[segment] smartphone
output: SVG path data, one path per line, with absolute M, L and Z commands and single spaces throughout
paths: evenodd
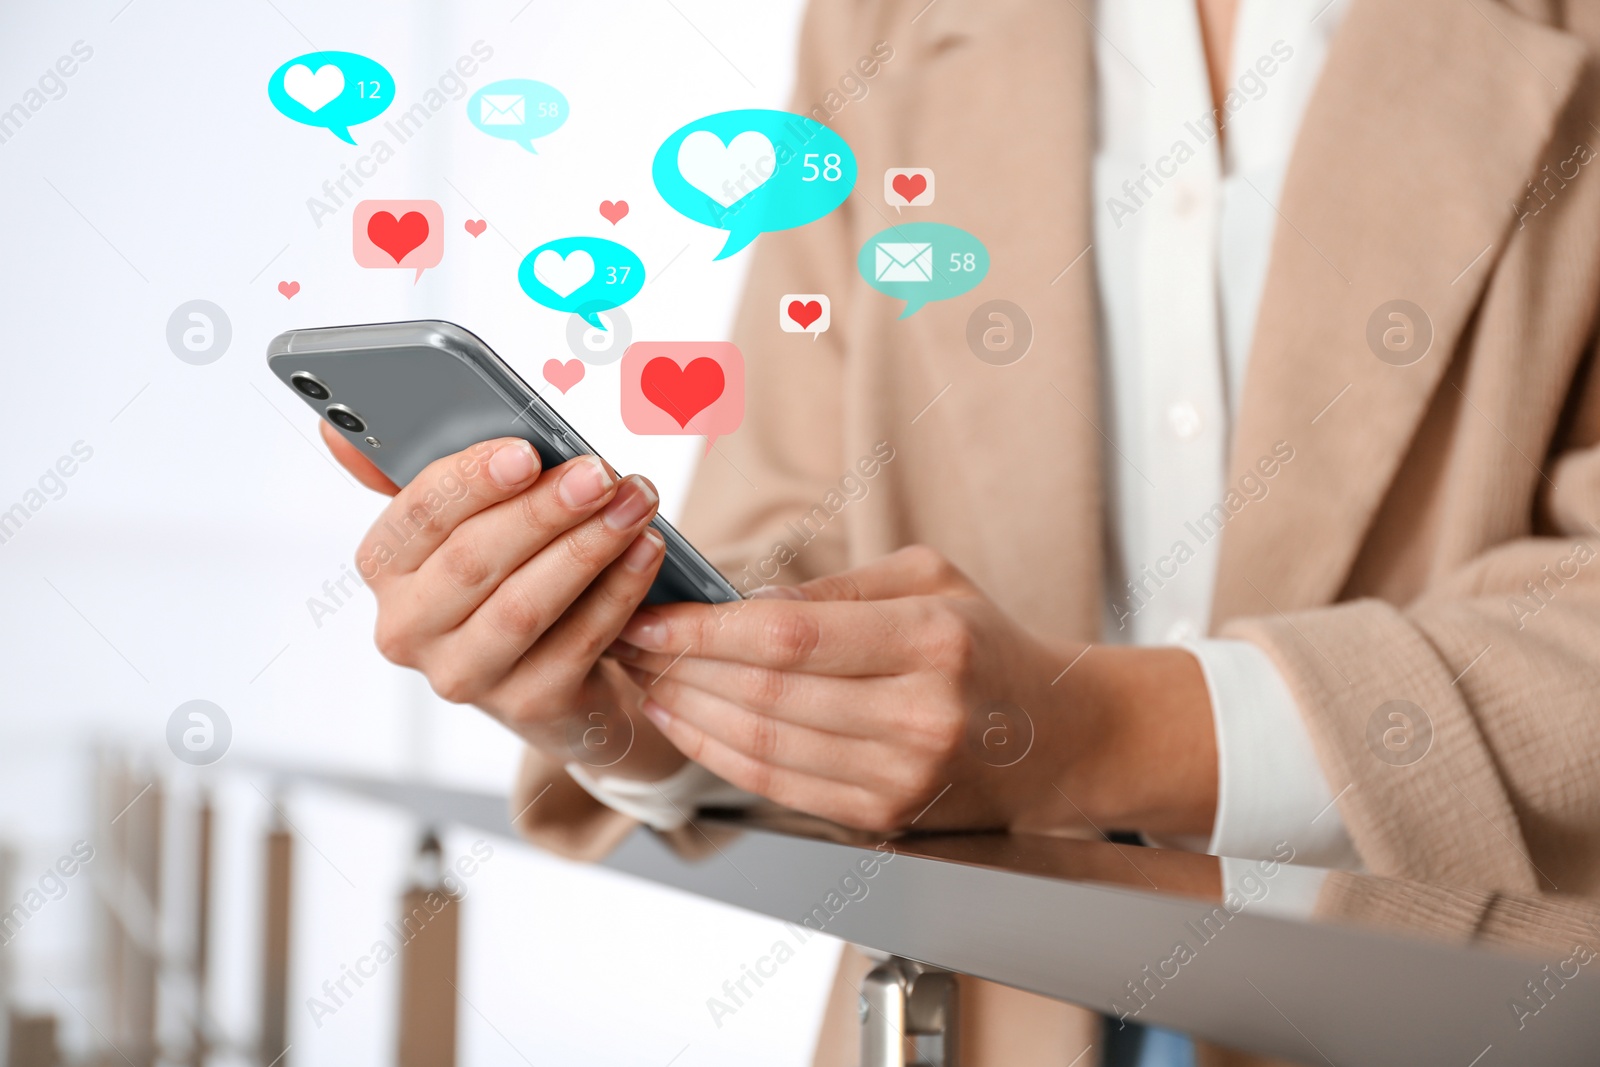
M 511 436 L 524 438 L 536 449 L 546 470 L 583 454 L 597 454 L 580 435 L 477 336 L 450 322 L 427 320 L 287 331 L 272 340 L 267 353 L 270 370 L 391 479 L 402 487 L 432 462 L 486 440 Z M 665 560 L 646 598 L 647 603 L 695 602 L 722 603 L 740 600 L 740 592 L 659 514 L 651 523 L 665 540 Z

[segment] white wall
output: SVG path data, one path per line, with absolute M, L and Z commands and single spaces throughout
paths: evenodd
M 92 834 L 85 746 L 113 740 L 165 756 L 164 725 L 178 703 L 201 696 L 225 708 L 235 730 L 228 761 L 279 758 L 498 789 L 508 781 L 517 746 L 479 713 L 438 703 L 420 680 L 382 662 L 369 645 L 373 611 L 366 594 L 316 625 L 305 602 L 340 573 L 380 502 L 330 467 L 315 441 L 314 416 L 265 371 L 265 343 L 286 328 L 428 316 L 467 324 L 536 383 L 544 358 L 566 357 L 566 317 L 531 304 L 514 284 L 524 251 L 554 237 L 593 232 L 630 245 L 658 277 L 628 307 L 638 339 L 724 338 L 747 255 L 712 264 L 721 236 L 675 215 L 654 192 L 647 167 L 658 143 L 687 120 L 735 107 L 781 106 L 788 92 L 798 2 L 497 0 L 469 5 L 166 0 L 0 5 L 0 111 L 11 106 L 79 40 L 94 54 L 0 149 L 0 305 L 6 325 L 0 405 L 0 511 L 13 505 L 79 440 L 94 454 L 0 551 L 0 836 L 24 845 L 24 874 Z M 690 1065 L 804 1062 L 834 954 L 828 945 L 801 955 L 749 1010 L 716 1028 L 703 1001 L 772 941 L 774 924 L 503 845 L 475 881 L 468 904 L 463 1063 L 667 1064 Z M 480 39 L 495 51 L 470 87 L 513 76 L 549 81 L 569 97 L 573 118 L 530 154 L 471 128 L 463 99 L 444 109 L 360 190 L 362 198 L 436 198 L 446 211 L 446 258 L 413 286 L 408 272 L 360 270 L 350 258 L 349 205 L 316 227 L 305 202 L 378 139 L 382 120 L 355 129 L 359 149 L 279 116 L 267 102 L 266 79 L 285 60 L 314 48 L 358 51 L 386 64 L 402 101 L 411 101 Z M 305 797 L 291 813 L 308 840 L 297 865 L 297 1001 L 369 944 L 402 879 L 412 828 L 381 810 Z M 247 1028 L 253 1003 L 253 909 L 262 801 L 244 781 L 223 787 L 221 1019 Z M 52 985 L 94 1012 L 86 968 L 88 893 L 75 890 L 5 948 L 26 1000 L 59 1012 L 73 1042 L 92 1035 Z M 675 515 L 694 461 L 695 441 L 634 438 L 620 426 L 615 364 L 552 400 L 617 467 L 651 474 Z M 387 1061 L 394 990 L 377 984 L 319 1029 L 297 1008 L 292 1063 L 349 1065 Z M 208 367 L 180 363 L 164 341 L 168 315 L 193 297 L 217 302 L 232 320 L 232 348 Z M 595 210 L 602 199 L 627 199 L 632 213 L 614 230 Z M 461 222 L 481 215 L 493 228 L 474 240 Z M 289 278 L 303 286 L 291 301 L 276 291 Z

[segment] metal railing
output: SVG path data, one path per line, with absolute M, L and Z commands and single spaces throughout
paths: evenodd
M 703 812 L 675 839 L 638 828 L 599 864 L 606 868 L 861 945 L 884 959 L 862 985 L 863 1067 L 920 1064 L 957 1067 L 958 974 L 983 978 L 1143 1024 L 1183 1031 L 1225 1046 L 1307 1063 L 1593 1064 L 1600 1044 L 1599 904 L 1576 898 L 1523 898 L 1270 863 L 1243 864 L 1189 853 L 1074 838 L 980 833 L 868 836 L 800 816 Z M 113 832 L 95 874 L 103 921 L 100 938 L 115 1062 L 204 1064 L 215 1052 L 242 1053 L 262 1067 L 289 1067 L 288 1019 L 294 835 L 280 823 L 265 832 L 259 1031 L 249 1042 L 225 1038 L 209 1022 L 206 1003 L 213 815 L 204 793 L 185 815 L 194 829 L 182 843 L 194 924 L 180 952 L 165 948 L 155 929 L 164 887 L 164 788 L 113 761 L 101 776 L 100 806 Z M 436 875 L 437 829 L 462 827 L 513 838 L 506 796 L 293 767 L 233 765 L 232 772 L 264 777 L 272 804 L 302 791 L 335 791 L 402 811 L 417 823 L 422 865 L 398 904 L 400 923 L 425 912 L 426 937 L 407 938 L 402 953 L 398 1058 L 403 1067 L 447 1067 L 454 1062 L 458 907 Z M 54 1019 L 17 1014 L 10 1024 L 10 1067 L 56 1067 Z M 187 1039 L 163 1048 L 154 1022 L 158 977 L 186 991 Z
M 917 834 L 884 839 L 794 815 L 758 819 L 703 811 L 693 825 L 707 847 L 681 851 L 653 832 L 639 828 L 600 864 L 612 870 L 810 928 L 930 969 L 976 976 L 1149 1025 L 1175 1029 L 1230 1047 L 1305 1062 L 1407 1067 L 1418 1064 L 1592 1064 L 1600 1060 L 1600 980 L 1592 966 L 1572 962 L 1600 946 L 1600 904 L 1573 897 L 1521 897 L 1275 864 L 1238 864 L 1185 852 L 1070 838 L 980 833 Z M 344 791 L 406 808 L 426 823 L 458 823 L 491 833 L 511 834 L 506 797 L 340 775 L 291 772 L 285 782 Z M 903 996 L 914 968 L 898 974 L 880 969 L 867 993 L 879 1009 L 890 1003 L 882 988 L 897 981 Z M 930 1042 L 908 1039 L 903 1043 L 863 1067 L 929 1055 Z M 944 990 L 892 1010 L 939 1021 Z M 867 1011 L 867 1053 L 875 1031 Z

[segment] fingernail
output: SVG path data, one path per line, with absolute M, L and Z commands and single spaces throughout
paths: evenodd
M 806 600 L 804 592 L 795 587 L 771 585 L 765 585 L 748 594 L 750 598 L 798 600 Z
M 539 469 L 533 449 L 528 442 L 520 440 L 500 446 L 490 458 L 488 465 L 489 474 L 497 486 L 504 489 L 514 488 L 530 480 Z
M 659 729 L 665 731 L 672 718 L 671 713 L 661 705 L 652 699 L 646 698 L 641 707 L 643 714 Z
M 665 648 L 667 639 L 667 629 L 665 623 L 657 616 L 644 612 L 636 613 L 620 634 L 622 640 L 639 648 L 652 651 L 659 651 Z
M 623 565 L 628 570 L 634 572 L 643 572 L 653 564 L 663 544 L 659 535 L 652 530 L 646 529 L 629 547 L 622 556 Z
M 601 460 L 595 456 L 583 456 L 571 465 L 570 469 L 564 474 L 558 486 L 558 496 L 568 508 L 580 508 L 591 504 L 603 496 L 612 486 L 613 478 Z
M 634 526 L 653 509 L 658 499 L 654 491 L 642 479 L 631 475 L 624 483 L 614 499 L 604 508 L 603 517 L 604 524 L 614 530 L 623 530 Z

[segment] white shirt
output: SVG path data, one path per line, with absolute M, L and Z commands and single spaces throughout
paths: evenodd
M 1240 485 L 1227 483 L 1228 452 L 1277 217 L 1275 207 L 1302 116 L 1346 1 L 1240 0 L 1221 138 L 1217 137 L 1196 0 L 1104 0 L 1097 10 L 1098 145 L 1094 165 L 1094 251 L 1101 304 L 1105 431 L 1115 447 L 1106 454 L 1108 548 L 1106 640 L 1141 645 L 1181 643 L 1199 658 L 1211 698 L 1219 757 L 1219 803 L 1210 842 L 1178 842 L 1221 855 L 1264 860 L 1280 840 L 1294 845 L 1297 862 L 1326 866 L 1351 866 L 1354 852 L 1289 689 L 1265 652 L 1247 642 L 1204 639 L 1226 511 L 1215 509 L 1233 489 L 1252 507 L 1269 506 L 1273 479 L 1295 477 L 1294 461 L 1264 456 L 1275 475 Z
M 1231 488 L 1270 498 L 1271 477 L 1246 487 L 1226 485 L 1228 448 L 1277 216 L 1275 205 L 1302 113 L 1347 0 L 1241 0 L 1237 18 L 1223 152 L 1211 124 L 1212 101 L 1195 0 L 1104 0 L 1096 18 L 1099 138 L 1094 164 L 1095 258 L 1101 300 L 1105 430 L 1116 448 L 1107 451 L 1108 523 L 1107 641 L 1144 645 L 1183 643 L 1199 660 L 1211 699 L 1219 756 L 1219 803 L 1211 839 L 1173 843 L 1243 859 L 1271 859 L 1280 841 L 1293 845 L 1297 863 L 1352 867 L 1357 859 L 1290 692 L 1266 653 L 1247 642 L 1203 639 L 1217 564 L 1217 523 L 1206 518 Z M 694 764 L 653 785 L 594 775 L 571 763 L 568 772 L 597 798 L 662 830 L 680 824 L 696 802 L 728 800 L 731 787 Z M 1293 461 L 1280 462 L 1273 477 L 1293 477 Z

